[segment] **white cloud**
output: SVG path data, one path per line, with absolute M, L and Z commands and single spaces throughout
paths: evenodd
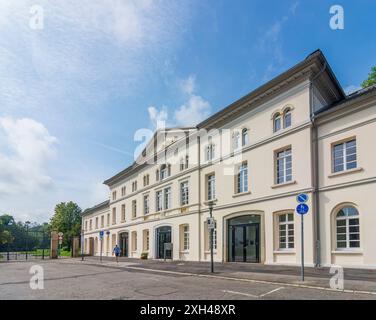
M 43 189 L 51 187 L 53 181 L 46 171 L 48 161 L 54 157 L 56 151 L 55 147 L 57 139 L 49 134 L 48 130 L 40 123 L 32 119 L 25 118 L 23 119 L 16 119 L 4 117 L 0 119 L 0 196 L 16 194 L 31 194 Z
M 200 96 L 192 94 L 187 102 L 180 107 L 179 109 L 175 111 L 175 117 L 176 123 L 180 126 L 192 126 L 197 125 L 201 121 L 208 117 L 210 113 L 211 109 L 210 103 Z
M 196 86 L 196 78 L 194 75 L 190 75 L 189 77 L 180 81 L 180 88 L 186 100 L 181 106 L 174 110 L 174 116 L 172 120 L 169 119 L 168 107 L 163 106 L 160 110 L 153 106 L 148 108 L 149 116 L 150 121 L 154 130 L 163 127 L 177 126 L 184 127 L 197 125 L 201 121 L 208 117 L 211 111 L 211 104 L 200 95 L 195 94 Z

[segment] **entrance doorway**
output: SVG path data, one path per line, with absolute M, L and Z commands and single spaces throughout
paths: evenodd
M 156 229 L 156 255 L 157 259 L 161 259 L 165 258 L 167 259 L 171 259 L 172 255 L 172 250 L 166 250 L 166 255 L 165 257 L 164 244 L 167 243 L 171 243 L 171 227 L 169 226 L 164 226 Z
M 128 257 L 128 251 L 129 253 L 128 246 L 128 241 L 129 237 L 128 236 L 128 232 L 124 232 L 119 234 L 119 244 L 121 252 L 120 253 L 121 256 Z
M 247 215 L 238 217 L 228 220 L 228 260 L 231 262 L 241 262 L 260 263 L 260 216 L 256 215 Z

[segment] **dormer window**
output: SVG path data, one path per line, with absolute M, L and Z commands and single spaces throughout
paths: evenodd
M 284 128 L 286 128 L 290 127 L 292 123 L 292 120 L 291 109 L 289 108 L 285 110 L 283 115 L 284 123 Z
M 281 117 L 280 113 L 278 113 L 274 115 L 273 120 L 273 132 L 276 132 L 280 130 L 281 128 Z

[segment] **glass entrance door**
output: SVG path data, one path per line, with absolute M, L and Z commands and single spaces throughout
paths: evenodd
M 167 243 L 171 243 L 171 227 L 161 227 L 157 229 L 157 235 L 156 233 L 157 239 L 157 258 L 160 259 L 167 258 L 165 259 L 171 259 L 171 250 L 167 250 L 166 253 L 166 257 L 164 255 L 164 244 Z
M 228 232 L 228 260 L 232 262 L 247 262 L 256 263 L 260 262 L 260 254 L 259 243 L 260 235 L 259 229 L 260 223 L 254 219 L 249 221 L 252 223 L 243 223 L 248 221 L 243 216 L 239 218 L 235 218 L 229 221 Z

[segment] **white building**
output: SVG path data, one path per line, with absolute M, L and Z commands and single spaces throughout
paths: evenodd
M 146 251 L 149 258 L 164 258 L 164 243 L 172 243 L 173 250 L 166 253 L 176 260 L 206 261 L 210 259 L 209 234 L 206 223 L 209 214 L 208 201 L 215 201 L 213 215 L 216 221 L 214 259 L 225 262 L 230 261 L 298 265 L 300 261 L 300 218 L 295 211 L 298 193 L 307 193 L 310 211 L 305 217 L 305 260 L 307 265 L 339 265 L 361 267 L 376 267 L 376 252 L 373 247 L 376 242 L 376 217 L 371 200 L 376 191 L 376 151 L 373 136 L 376 132 L 376 85 L 346 96 L 322 53 L 319 49 L 297 65 L 207 119 L 193 128 L 159 130 L 134 164 L 104 182 L 109 188 L 110 200 L 82 212 L 85 253 L 99 254 L 99 231 L 104 230 L 103 255 L 111 255 L 114 245 L 119 243 L 123 255 L 138 258 Z

